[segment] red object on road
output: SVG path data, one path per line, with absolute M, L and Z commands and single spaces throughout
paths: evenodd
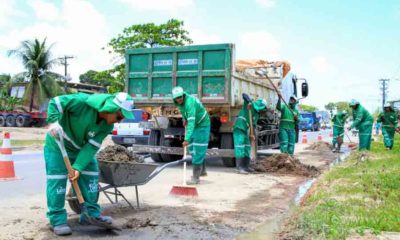
M 333 137 L 333 132 L 331 130 L 330 133 L 329 137 Z
M 0 149 L 0 181 L 18 180 L 16 179 L 18 179 L 15 175 L 14 165 L 12 157 L 12 150 L 10 138 L 10 133 L 8 132 L 4 132 L 4 135 L 2 147 Z
M 307 134 L 305 133 L 303 133 L 303 137 L 302 142 L 303 144 L 307 144 L 308 142 L 307 138 Z
M 318 137 L 318 141 L 322 141 L 322 136 L 320 132 L 319 131 Z

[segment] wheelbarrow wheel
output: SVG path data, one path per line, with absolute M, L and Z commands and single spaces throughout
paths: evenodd
M 70 187 L 68 192 L 67 195 L 67 200 L 70 207 L 72 211 L 73 211 L 78 214 L 82 213 L 81 212 L 81 210 L 79 202 L 72 187 Z

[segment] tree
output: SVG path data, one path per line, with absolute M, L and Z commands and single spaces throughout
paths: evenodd
M 114 78 L 110 75 L 109 70 L 99 72 L 92 70 L 90 70 L 85 73 L 80 75 L 79 78 L 81 83 L 103 86 L 103 87 L 107 87 L 111 85 L 111 78 Z
M 331 111 L 335 110 L 336 106 L 336 104 L 332 102 L 329 102 L 326 106 L 325 104 L 325 109 L 328 111 L 333 112 Z
M 310 105 L 300 104 L 300 109 L 301 107 L 302 111 L 307 112 L 314 112 L 318 110 L 318 108 L 314 106 Z
M 61 61 L 57 58 L 52 58 L 51 49 L 53 45 L 46 46 L 46 38 L 41 42 L 37 39 L 32 41 L 28 40 L 21 42 L 21 46 L 14 50 L 10 50 L 8 53 L 9 56 L 15 56 L 21 60 L 26 71 L 17 74 L 14 78 L 17 79 L 23 78 L 28 82 L 24 96 L 25 102 L 29 102 L 29 111 L 33 111 L 34 103 L 41 104 L 48 98 L 54 97 L 62 91 L 56 81 L 63 79 L 63 76 L 50 70 Z
M 185 22 L 174 19 L 170 19 L 165 23 L 158 25 L 151 23 L 133 25 L 124 29 L 122 34 L 119 34 L 118 37 L 112 39 L 108 45 L 113 48 L 116 53 L 123 55 L 126 49 L 139 48 L 151 48 L 155 47 L 176 46 L 181 46 L 187 44 L 191 44 L 193 41 L 189 38 L 188 33 L 183 27 L 184 23 Z
M 188 35 L 188 31 L 183 28 L 184 22 L 174 19 L 170 19 L 165 23 L 158 25 L 151 23 L 133 25 L 124 29 L 123 33 L 112 39 L 108 44 L 113 50 L 115 53 L 119 54 L 122 59 L 127 49 L 140 48 L 167 47 L 165 46 L 181 46 L 189 44 L 193 42 Z M 125 82 L 125 64 L 119 64 L 107 71 L 112 76 L 108 90 L 111 93 L 124 90 Z
M 346 111 L 349 115 L 351 112 L 351 108 L 348 103 L 349 102 L 338 102 L 335 104 L 336 106 L 337 111 Z

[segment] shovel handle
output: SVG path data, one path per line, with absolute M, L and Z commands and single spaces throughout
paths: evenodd
M 255 137 L 254 134 L 253 122 L 252 115 L 252 110 L 250 109 L 248 109 L 249 115 L 250 128 L 251 142 L 251 146 L 252 148 L 251 153 L 253 161 L 255 158 L 256 160 L 256 153 L 257 149 L 256 151 L 255 140 L 252 138 Z
M 186 186 L 186 161 L 184 161 L 183 166 L 183 186 Z M 187 155 L 187 146 L 184 146 L 184 152 L 183 159 L 186 159 Z
M 68 172 L 68 175 L 71 176 L 74 174 L 74 169 L 73 169 L 69 158 L 66 151 L 63 140 L 63 137 L 60 133 L 59 136 L 60 140 L 59 141 L 56 137 L 55 140 L 60 149 L 61 153 L 62 153 L 64 162 Z M 84 200 L 79 186 L 77 180 L 75 180 L 71 182 L 73 188 L 76 194 L 78 200 L 80 204 L 84 204 Z

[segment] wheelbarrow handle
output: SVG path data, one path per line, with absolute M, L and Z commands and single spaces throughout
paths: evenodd
M 166 168 L 169 167 L 177 165 L 182 163 L 191 161 L 192 159 L 191 157 L 188 157 L 175 161 L 164 164 L 161 166 L 157 168 L 147 177 L 143 184 L 148 182 L 162 171 Z

